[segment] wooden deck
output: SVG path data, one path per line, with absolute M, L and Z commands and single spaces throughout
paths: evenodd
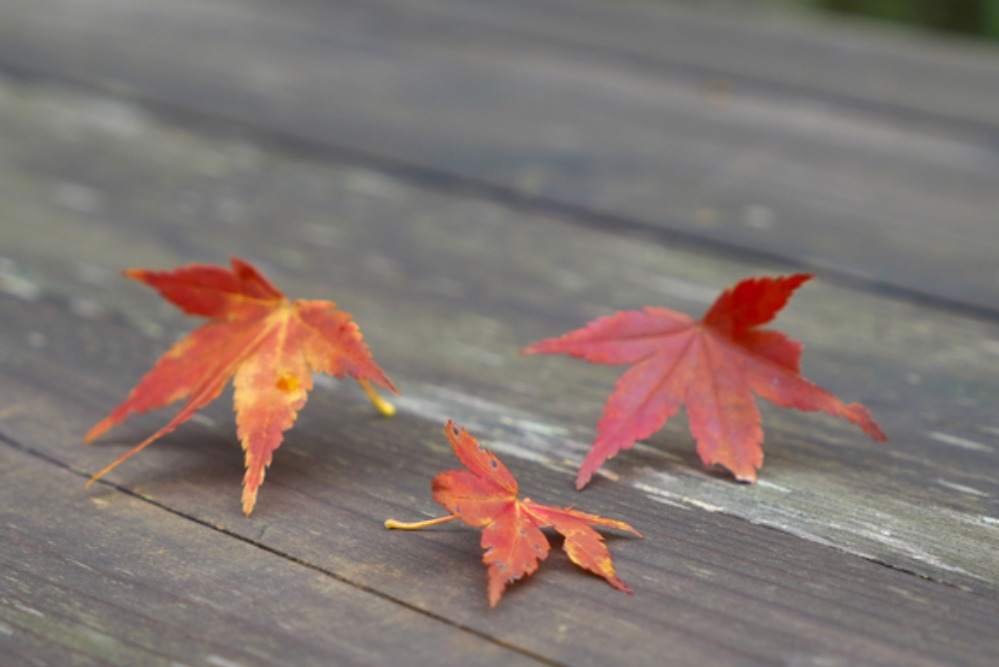
M 999 651 L 999 48 L 743 10 L 720 16 L 662 2 L 412 0 L 4 0 L 0 9 L 0 664 L 7 665 L 678 665 L 995 665 Z M 574 360 L 517 356 L 518 349 L 618 309 L 657 304 L 699 315 L 724 287 L 745 276 L 816 271 L 777 324 L 805 344 L 804 374 L 845 399 L 865 402 L 890 437 L 880 446 L 843 421 L 763 406 L 766 460 L 758 485 L 740 485 L 701 466 L 683 418 L 609 464 L 582 494 L 571 483 L 618 372 Z M 226 262 L 231 254 L 256 262 L 290 296 L 333 299 L 357 318 L 377 360 L 402 390 L 395 419 L 380 419 L 353 382 L 321 381 L 275 459 L 251 519 L 240 512 L 241 459 L 228 395 L 87 491 L 86 478 L 167 421 L 165 412 L 136 417 L 88 448 L 81 435 L 118 402 L 173 339 L 194 326 L 142 287 L 118 277 L 121 268 Z M 619 574 L 636 592 L 628 597 L 574 568 L 560 550 L 490 611 L 477 532 L 454 524 L 412 534 L 385 531 L 382 521 L 436 516 L 429 479 L 456 464 L 441 430 L 451 417 L 500 454 L 529 496 L 629 521 L 647 537 L 609 539 Z

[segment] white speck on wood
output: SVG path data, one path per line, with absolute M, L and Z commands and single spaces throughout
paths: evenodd
M 14 602 L 13 607 L 23 612 L 28 613 L 41 618 L 45 618 L 45 614 L 42 612 L 31 607 L 29 607 L 18 602 Z
M 711 512 L 723 512 L 726 508 L 668 490 L 670 488 L 683 486 L 678 479 L 671 475 L 655 471 L 647 467 L 642 470 L 644 479 L 653 479 L 655 483 L 636 481 L 632 482 L 631 486 L 647 494 L 650 499 L 658 502 L 675 505 L 685 505 L 689 510 L 691 506 Z
M 137 136 L 146 130 L 148 125 L 148 117 L 139 107 L 126 102 L 100 97 L 95 97 L 87 103 L 69 109 L 63 114 L 64 118 L 81 126 L 97 130 L 119 138 L 131 138 Z
M 36 331 L 28 333 L 27 340 L 29 346 L 35 349 L 40 349 L 45 347 L 47 339 L 44 333 Z
M 95 572 L 95 570 L 91 567 L 85 563 L 74 559 L 69 559 L 69 562 L 80 568 L 88 571 Z
M 211 655 L 207 657 L 206 662 L 217 667 L 243 667 L 241 663 L 221 657 L 217 655 Z
M 346 187 L 355 193 L 374 198 L 386 200 L 391 200 L 398 197 L 403 187 L 399 182 L 383 174 L 375 172 L 357 170 L 349 175 L 345 184 Z
M 948 445 L 975 451 L 990 452 L 994 451 L 993 447 L 964 438 L 940 432 L 935 431 L 930 433 L 930 438 L 935 441 Z
M 597 473 L 604 478 L 615 482 L 620 480 L 620 475 L 615 472 L 608 470 L 598 470 Z
M 212 429 L 218 428 L 218 423 L 212 418 L 207 416 L 200 413 L 196 413 L 191 417 L 190 421 L 195 422 Z
M 53 198 L 56 203 L 64 208 L 80 213 L 97 213 L 101 208 L 105 199 L 102 193 L 90 187 L 75 183 L 65 182 L 57 185 L 53 194 Z
M 25 301 L 36 301 L 41 295 L 42 290 L 39 285 L 24 277 L 10 272 L 6 272 L 0 269 L 0 291 Z
M 940 485 L 952 490 L 962 493 L 979 497 L 988 498 L 989 494 L 968 486 L 962 484 L 939 478 L 935 481 Z
M 106 311 L 105 307 L 99 302 L 92 298 L 84 296 L 75 296 L 69 299 L 69 310 L 76 315 L 88 319 L 92 319 L 100 317 L 104 315 Z
M 833 656 L 811 655 L 794 655 L 789 658 L 787 662 L 787 667 L 845 667 L 854 663 L 842 658 Z
M 650 485 L 638 482 L 631 485 L 636 489 L 645 493 L 648 498 L 652 501 L 688 511 L 692 508 L 689 505 L 685 504 L 672 494 L 665 492 Z
M 773 490 L 782 493 L 790 493 L 791 490 L 787 488 L 774 483 L 769 481 L 760 479 L 757 483 L 759 487 Z
M 743 223 L 750 228 L 759 231 L 770 231 L 775 227 L 776 216 L 773 210 L 769 207 L 758 204 L 753 204 L 745 207 L 743 211 Z
M 692 498 L 684 496 L 680 498 L 683 503 L 711 512 L 723 512 L 725 508 Z

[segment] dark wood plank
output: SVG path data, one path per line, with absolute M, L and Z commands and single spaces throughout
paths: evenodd
M 995 211 L 999 207 L 998 102 L 999 54 L 993 49 L 785 26 L 746 16 L 737 21 L 656 6 L 554 1 L 539 3 L 413 3 L 207 1 L 195 3 L 15 0 L 0 7 L 0 62 L 14 69 L 95 83 L 147 100 L 232 118 L 292 139 L 307 139 L 448 178 L 458 187 L 484 187 L 496 198 L 526 199 L 541 207 L 570 207 L 582 219 L 662 230 L 667 241 L 750 251 L 819 270 L 843 282 L 864 282 L 972 310 L 999 308 Z
M 334 299 L 357 316 L 377 358 L 404 391 L 397 419 L 379 420 L 351 383 L 326 382 L 316 389 L 270 471 L 253 519 L 239 515 L 240 458 L 226 396 L 199 418 L 113 473 L 110 480 L 166 510 L 330 573 L 357 589 L 370 590 L 546 660 L 599 665 L 625 657 L 630 664 L 743 664 L 752 663 L 991 664 L 997 649 L 991 630 L 999 598 L 994 420 L 999 326 L 817 281 L 781 318 L 781 327 L 809 342 L 805 372 L 839 394 L 871 404 L 893 441 L 880 447 L 833 419 L 766 410 L 768 460 L 760 485 L 746 488 L 703 472 L 681 423 L 613 462 L 604 480 L 578 495 L 570 483 L 615 373 L 566 360 L 518 358 L 516 349 L 615 308 L 655 303 L 695 312 L 736 277 L 782 268 L 675 249 L 636 236 L 576 227 L 569 219 L 531 214 L 351 165 L 314 162 L 243 139 L 195 133 L 119 101 L 52 88 L 0 85 L 2 235 L 6 259 L 1 269 L 0 425 L 6 444 L 91 473 L 163 421 L 162 413 L 137 418 L 97 447 L 80 446 L 79 435 L 116 403 L 173 337 L 191 326 L 144 290 L 114 276 L 123 265 L 171 266 L 195 260 L 219 262 L 232 253 L 257 261 L 291 295 Z M 433 514 L 428 479 L 455 463 L 440 433 L 445 416 L 457 419 L 503 456 L 531 496 L 628 520 L 646 533 L 647 540 L 612 539 L 620 574 L 638 593 L 630 599 L 553 556 L 529 585 L 515 587 L 495 612 L 487 611 L 478 537 L 457 525 L 417 534 L 386 533 L 383 518 Z M 110 503 L 121 494 L 106 485 L 75 497 Z M 37 481 L 41 493 L 66 483 Z
M 0 478 L 3 484 L 0 596 L 0 647 L 5 665 L 58 664 L 156 665 L 388 664 L 397 661 L 402 646 L 409 659 L 426 664 L 543 664 L 530 657 L 339 579 L 248 543 L 213 527 L 200 525 L 124 493 L 106 488 L 94 494 L 83 489 L 81 476 L 12 447 L 9 440 L 0 445 Z

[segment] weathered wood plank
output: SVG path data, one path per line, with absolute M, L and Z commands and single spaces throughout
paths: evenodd
M 13 448 L 8 440 L 0 445 L 0 474 L 3 502 L 0 508 L 0 647 L 4 664 L 204 665 L 343 664 L 395 663 L 403 650 L 411 660 L 435 664 L 542 664 L 530 657 L 321 572 L 254 546 L 212 527 L 201 525 L 108 487 L 97 493 L 84 492 L 81 476 Z
M 527 196 L 540 205 L 567 205 L 609 220 L 665 230 L 675 242 L 706 240 L 713 244 L 750 250 L 892 288 L 910 290 L 973 309 L 999 307 L 995 211 L 999 206 L 997 51 L 901 40 L 808 31 L 657 8 L 580 3 L 422 3 L 296 2 L 247 4 L 230 0 L 190 3 L 16 0 L 0 7 L 0 61 L 10 67 L 91 82 L 177 107 L 196 109 L 299 137 L 496 186 L 494 196 Z M 713 93 L 708 78 L 727 80 L 734 91 Z M 648 53 L 653 62 L 638 67 L 630 53 Z
M 526 494 L 629 519 L 643 528 L 646 540 L 611 539 L 619 573 L 638 591 L 632 599 L 573 569 L 559 553 L 525 586 L 514 586 L 496 611 L 487 610 L 477 533 L 456 526 L 416 534 L 386 532 L 379 521 L 388 516 L 410 518 L 431 510 L 428 482 L 433 473 L 456 464 L 443 441 L 441 425 L 405 413 L 390 421 L 379 419 L 356 393 L 318 390 L 267 478 L 262 503 L 252 520 L 240 517 L 238 505 L 240 458 L 224 403 L 207 410 L 207 418 L 168 438 L 131 464 L 128 474 L 113 473 L 141 497 L 332 574 L 359 589 L 374 591 L 492 637 L 495 641 L 560 663 L 600 665 L 619 658 L 634 664 L 660 664 L 665 653 L 677 664 L 742 664 L 803 660 L 925 665 L 989 664 L 996 648 L 989 636 L 998 603 L 994 594 L 977 595 L 915 577 L 725 515 L 657 504 L 625 484 L 578 496 L 567 483 L 553 488 L 550 469 L 507 457 Z M 43 452 L 87 471 L 107 459 L 109 446 L 83 447 L 74 442 L 95 410 L 89 405 L 111 391 L 99 372 L 109 350 L 131 357 L 147 340 L 129 328 L 84 319 L 46 343 L 56 365 L 64 355 L 78 355 L 72 367 L 56 379 L 39 362 L 7 347 L 0 382 L 0 401 L 16 410 L 3 423 L 4 436 L 25 450 Z M 145 516 L 121 526 L 129 536 L 145 523 L 150 534 L 122 552 L 117 541 L 110 541 L 125 568 L 142 549 L 155 552 L 148 566 L 193 577 L 202 570 L 232 591 L 230 600 L 217 603 L 238 619 L 247 589 L 263 575 L 240 576 L 203 557 L 201 540 L 191 541 L 190 528 L 163 529 L 163 518 Z M 86 492 L 79 476 L 77 486 L 35 478 L 25 506 L 42 508 L 43 517 L 72 503 L 82 508 L 65 520 L 93 532 L 92 507 L 118 506 L 120 494 L 106 486 Z M 21 303 L 0 296 L 3 313 L 44 331 L 73 319 L 58 305 Z M 304 600 L 284 588 L 272 605 L 321 615 L 323 601 Z M 411 642 L 394 633 L 384 648 L 411 655 Z M 114 342 L 79 359 L 82 342 L 96 338 Z M 69 534 L 63 548 L 77 560 L 79 537 Z M 43 501 L 54 485 L 66 489 L 61 501 Z M 424 628 L 426 647 L 439 645 L 435 628 Z M 122 435 L 133 440 L 137 428 L 154 420 L 140 419 Z M 176 565 L 160 560 L 175 550 L 185 554 Z M 180 633 L 194 631 L 177 619 L 167 619 Z M 4 485 L 4 493 L 22 497 L 17 485 Z M 226 562 L 234 569 L 241 562 L 226 549 Z M 170 655 L 171 647 L 157 641 L 156 649 Z M 93 595 L 109 586 L 96 581 Z M 148 594 L 163 597 L 166 585 Z M 49 539 L 57 526 L 39 532 Z M 111 549 L 94 547 L 103 559 Z M 107 634 L 121 627 L 111 619 Z M 358 647 L 373 639 L 358 635 Z M 483 662 L 501 664 L 490 654 Z
M 70 95 L 7 87 L 2 122 L 10 129 L 1 183 L 5 250 L 20 263 L 7 271 L 47 297 L 66 302 L 75 313 L 122 316 L 147 333 L 177 332 L 190 326 L 149 294 L 113 277 L 118 266 L 171 266 L 193 260 L 220 261 L 229 253 L 258 259 L 291 294 L 336 298 L 361 321 L 381 363 L 403 388 L 402 410 L 440 422 L 454 416 L 498 447 L 544 463 L 566 477 L 582 457 L 616 372 L 564 359 L 519 358 L 517 349 L 614 309 L 656 303 L 693 312 L 703 309 L 718 290 L 744 275 L 781 268 L 728 261 L 594 230 L 578 230 L 555 218 L 522 215 L 489 202 L 433 191 L 350 165 L 318 165 L 263 151 L 246 142 L 212 139 L 161 125 L 138 109 Z M 808 342 L 805 373 L 840 395 L 870 404 L 893 440 L 885 447 L 869 442 L 850 425 L 821 417 L 766 409 L 768 462 L 760 486 L 744 487 L 704 475 L 681 421 L 636 450 L 615 459 L 607 469 L 657 502 L 700 504 L 968 587 L 997 582 L 997 483 L 991 467 L 998 444 L 993 406 L 999 396 L 995 325 L 818 283 L 811 284 L 781 319 L 782 327 Z M 120 399 L 153 359 L 153 352 L 126 360 L 95 331 L 88 342 L 116 365 L 118 392 L 96 414 Z M 44 331 L 23 330 L 26 345 Z
M 767 410 L 768 460 L 760 486 L 739 486 L 704 473 L 680 424 L 616 460 L 607 470 L 618 479 L 575 494 L 570 483 L 614 373 L 565 360 L 516 357 L 517 348 L 613 309 L 652 302 L 696 312 L 722 287 L 743 275 L 781 268 L 674 249 L 632 236 L 576 227 L 562 218 L 524 214 L 482 199 L 431 189 L 349 164 L 316 163 L 233 138 L 207 136 L 158 121 L 135 106 L 55 89 L 7 85 L 0 87 L 0 201 L 4 249 L 0 375 L 1 430 L 9 442 L 90 473 L 163 421 L 163 414 L 137 418 L 99 446 L 82 447 L 78 436 L 121 398 L 173 336 L 190 327 L 147 292 L 114 276 L 123 265 L 169 266 L 195 260 L 218 262 L 233 253 L 258 261 L 289 294 L 335 299 L 356 315 L 377 358 L 404 391 L 397 419 L 379 420 L 350 383 L 325 383 L 317 388 L 270 472 L 253 520 L 239 515 L 240 456 L 226 398 L 109 477 L 160 506 L 332 573 L 354 587 L 367 588 L 548 660 L 601 665 L 625 655 L 632 664 L 749 663 L 990 664 L 997 650 L 991 633 L 997 602 L 994 405 L 999 326 L 817 282 L 781 317 L 782 328 L 809 342 L 805 372 L 838 393 L 870 403 L 893 439 L 879 447 L 838 421 Z M 455 463 L 440 433 L 444 417 L 455 417 L 503 455 L 529 495 L 632 521 L 648 538 L 611 542 L 621 575 L 638 593 L 629 599 L 553 556 L 529 586 L 514 587 L 496 613 L 487 613 L 478 537 L 455 526 L 418 534 L 385 533 L 382 518 L 435 512 L 429 497 L 430 476 Z M 120 494 L 106 486 L 74 497 L 110 502 Z M 908 575 L 897 567 L 972 589 L 975 594 Z M 862 554 L 895 566 L 891 569 L 848 554 Z

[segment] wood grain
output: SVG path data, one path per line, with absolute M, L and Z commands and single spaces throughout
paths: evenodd
M 158 573 L 178 571 L 183 579 L 158 583 L 146 596 L 166 606 L 175 595 L 206 597 L 198 572 L 230 591 L 219 603 L 233 625 L 245 615 L 237 601 L 254 594 L 261 576 L 241 571 L 246 559 L 224 545 L 235 540 L 284 557 L 266 572 L 307 568 L 490 638 L 494 642 L 555 663 L 599 665 L 623 657 L 636 664 L 660 664 L 665 651 L 676 664 L 744 664 L 802 660 L 876 664 L 988 664 L 995 650 L 989 630 L 998 602 L 993 592 L 967 593 L 720 513 L 658 504 L 625 483 L 578 495 L 545 467 L 505 454 L 526 495 L 626 519 L 641 527 L 647 539 L 612 538 L 610 544 L 620 574 L 637 592 L 631 598 L 576 570 L 561 554 L 554 554 L 528 585 L 514 586 L 496 611 L 488 611 L 477 533 L 455 525 L 421 533 L 386 532 L 380 522 L 389 516 L 411 519 L 438 513 L 429 498 L 429 479 L 437 471 L 455 466 L 438 423 L 405 413 L 390 421 L 376 417 L 361 397 L 338 389 L 316 394 L 277 457 L 252 520 L 239 514 L 240 456 L 224 403 L 206 410 L 206 417 L 162 441 L 111 477 L 152 506 L 121 528 L 132 537 L 143 524 L 149 536 L 100 540 L 122 563 L 133 563 L 136 548 L 155 552 L 149 567 Z M 133 504 L 107 483 L 87 492 L 82 481 L 119 447 L 112 445 L 85 447 L 77 442 L 102 395 L 112 393 L 107 381 L 130 366 L 107 367 L 110 349 L 130 358 L 149 345 L 146 337 L 127 327 L 77 320 L 58 305 L 22 303 L 3 296 L 3 313 L 34 328 L 67 333 L 48 340 L 49 361 L 41 361 L 5 346 L 0 401 L 19 407 L 3 421 L 5 444 L 78 470 L 75 483 L 48 464 L 49 479 L 5 480 L 4 492 L 24 528 L 14 534 L 52 541 L 61 531 L 65 551 L 77 560 L 92 558 L 75 531 L 107 530 L 93 508 Z M 429 653 L 440 645 L 438 632 L 391 613 L 388 618 L 414 633 L 411 641 L 385 631 L 352 635 L 358 644 L 387 656 L 411 655 L 417 644 Z M 327 619 L 333 600 L 294 594 L 276 574 L 274 606 L 281 617 Z M 208 611 L 193 610 L 181 619 L 166 614 L 160 621 L 179 634 L 199 632 Z M 131 623 L 107 613 L 101 632 L 121 642 L 134 635 Z M 75 628 L 80 618 L 44 596 L 44 587 L 31 600 Z M 223 553 L 215 557 L 191 531 L 217 532 Z M 113 587 L 87 570 L 78 574 L 93 596 Z M 55 377 L 41 371 L 66 355 L 76 356 L 73 367 Z M 155 419 L 141 417 L 121 434 L 127 444 Z M 300 641 L 298 629 L 274 641 L 271 656 Z M 81 357 L 80 350 L 96 336 L 111 343 Z M 188 553 L 184 565 L 160 562 L 164 552 Z M 155 650 L 176 658 L 168 637 L 154 642 Z M 47 622 L 34 627 L 39 633 L 55 633 L 59 627 Z M 482 662 L 501 665 L 507 658 L 486 653 Z M 478 649 L 470 645 L 448 649 L 475 656 Z M 52 566 L 43 560 L 33 572 L 52 574 Z M 350 607 L 333 616 L 352 618 Z M 225 646 L 228 629 L 214 642 Z
M 677 151 L 648 138 L 649 162 L 635 172 L 617 167 L 646 149 L 640 118 L 661 121 L 649 98 L 612 95 L 618 68 L 672 89 L 691 81 L 676 52 L 650 37 L 669 26 L 736 35 L 731 23 L 678 10 L 563 3 L 431 3 L 412 10 L 392 1 L 288 4 L 93 2 L 47 13 L 16 0 L 0 7 L 0 61 L 35 70 L 29 79 L 0 78 L 0 555 L 0 651 L 17 664 L 400 664 L 659 664 L 991 665 L 999 651 L 993 627 L 999 600 L 999 510 L 996 477 L 999 320 L 991 289 L 993 179 L 991 149 L 971 146 L 989 134 L 989 94 L 973 113 L 915 90 L 893 101 L 847 77 L 797 80 L 794 67 L 748 75 L 800 39 L 829 54 L 840 48 L 822 29 L 748 26 L 730 53 L 747 53 L 768 34 L 773 48 L 730 62 L 760 104 L 797 96 L 843 106 L 854 120 L 813 136 L 770 118 L 714 120 L 682 96 L 664 95 Z M 839 420 L 764 407 L 766 465 L 756 486 L 740 485 L 700 465 L 683 419 L 613 460 L 583 494 L 571 485 L 617 371 L 563 358 L 520 357 L 518 349 L 621 308 L 660 305 L 699 315 L 723 288 L 748 275 L 785 273 L 804 265 L 829 266 L 780 316 L 776 327 L 805 342 L 804 374 L 842 397 L 868 404 L 891 438 L 880 446 Z M 83 480 L 167 420 L 165 412 L 136 417 L 87 448 L 80 436 L 119 401 L 170 342 L 195 324 L 117 273 L 128 265 L 166 268 L 194 261 L 222 263 L 232 254 L 254 261 L 291 297 L 331 298 L 356 317 L 377 360 L 402 390 L 395 419 L 379 419 L 354 382 L 321 380 L 270 469 L 252 520 L 239 512 L 242 464 L 228 395 L 87 491 Z M 383 520 L 433 517 L 429 479 L 457 463 L 442 434 L 452 417 L 502 457 L 531 498 L 623 519 L 647 536 L 609 538 L 619 574 L 637 593 L 624 596 L 554 553 L 528 584 L 513 585 L 496 611 L 488 611 L 478 534 L 455 524 L 413 534 L 385 532 Z M 757 243 L 718 227 L 719 244 L 698 230 L 675 235 L 610 191 L 664 170 L 671 174 L 643 205 L 680 213 L 703 146 L 729 131 L 717 148 L 747 156 L 764 147 L 787 169 L 822 164 L 843 188 L 817 204 L 801 189 L 790 193 L 810 255 L 781 244 L 784 228 L 756 229 Z M 551 172 L 513 178 L 525 164 L 554 164 L 547 107 L 549 97 L 572 107 L 594 142 Z M 958 82 L 989 80 L 982 52 L 928 45 Z M 871 47 L 888 69 L 909 73 L 924 61 L 901 41 Z M 849 259 L 877 251 L 879 272 L 853 281 Z M 779 188 L 749 175 L 737 184 L 762 202 Z M 953 235 L 928 223 L 934 206 L 959 214 Z M 887 209 L 866 188 L 890 172 Z M 922 207 L 924 215 L 896 236 L 890 221 Z M 853 209 L 867 236 L 829 222 Z M 628 45 L 623 35 L 640 17 L 649 23 Z M 867 140 L 890 125 L 895 139 L 876 146 Z M 888 124 L 889 102 L 913 110 Z M 607 34 L 583 28 L 606 16 Z M 641 53 L 667 67 L 639 67 Z M 342 69 L 319 66 L 337 52 Z M 696 49 L 689 58 L 720 67 Z
M 315 392 L 268 475 L 254 519 L 242 519 L 238 505 L 241 461 L 225 396 L 199 419 L 113 473 L 110 479 L 157 505 L 441 618 L 545 660 L 598 665 L 622 653 L 638 664 L 655 664 L 666 649 L 681 664 L 831 659 L 886 664 L 975 663 L 992 649 L 980 641 L 996 602 L 993 483 L 985 451 L 949 446 L 924 435 L 928 427 L 991 448 L 976 426 L 986 413 L 996 376 L 982 345 L 995 337 L 995 326 L 821 284 L 787 313 L 787 327 L 810 342 L 809 373 L 843 394 L 870 402 L 894 440 L 880 447 L 835 421 L 768 410 L 769 457 L 762 484 L 748 488 L 704 473 L 680 424 L 614 462 L 608 473 L 618 480 L 577 495 L 570 484 L 611 379 L 605 368 L 517 357 L 517 347 L 612 307 L 653 301 L 688 309 L 736 276 L 769 268 L 684 252 L 497 207 L 490 202 L 433 191 L 357 167 L 313 163 L 237 141 L 192 134 L 154 120 L 139 109 L 57 90 L 6 86 L 2 122 L 10 131 L 2 177 L 6 253 L 3 346 L 0 392 L 7 442 L 87 474 L 163 421 L 162 414 L 136 418 L 99 446 L 82 447 L 78 436 L 123 396 L 169 339 L 190 326 L 145 291 L 113 275 L 124 263 L 166 267 L 193 259 L 220 261 L 230 252 L 258 261 L 289 294 L 334 298 L 356 315 L 377 358 L 404 390 L 397 419 L 380 420 L 351 383 L 324 383 Z M 505 457 L 530 495 L 628 520 L 646 532 L 646 541 L 612 540 L 621 576 L 639 592 L 628 598 L 554 558 L 529 586 L 515 587 L 496 614 L 487 614 L 477 535 L 447 528 L 416 535 L 384 533 L 381 520 L 434 514 L 427 483 L 434 473 L 455 465 L 440 432 L 445 416 L 457 419 Z M 901 569 L 975 590 L 972 595 L 906 574 Z M 939 400 L 957 386 L 967 399 L 956 405 Z M 105 502 L 114 491 L 85 493 L 76 496 Z M 917 373 L 919 385 L 891 382 Z M 855 557 L 851 553 L 894 565 L 894 570 Z
M 249 144 L 181 134 L 132 108 L 139 130 L 119 140 L 105 128 L 85 129 L 74 140 L 61 139 L 53 126 L 28 130 L 70 100 L 21 90 L 18 98 L 24 106 L 4 118 L 25 144 L 3 182 L 13 203 L 4 234 L 10 252 L 30 264 L 17 270 L 40 291 L 80 313 L 125 320 L 136 328 L 168 339 L 191 326 L 150 294 L 113 276 L 127 264 L 163 268 L 195 260 L 219 262 L 231 253 L 255 260 L 291 295 L 332 298 L 357 317 L 379 362 L 402 388 L 401 410 L 438 423 L 453 417 L 502 450 L 531 458 L 568 477 L 581 459 L 616 372 L 568 360 L 518 357 L 517 350 L 536 339 L 565 331 L 616 308 L 653 304 L 700 312 L 720 289 L 743 276 L 781 269 L 667 248 L 618 234 L 576 229 L 557 218 L 528 216 L 488 202 L 420 188 L 368 170 L 296 160 Z M 848 423 L 773 409 L 765 412 L 767 462 L 760 486 L 744 487 L 704 473 L 681 420 L 643 447 L 614 459 L 607 471 L 648 494 L 651 500 L 714 508 L 967 587 L 999 581 L 995 558 L 996 482 L 988 467 L 997 444 L 993 415 L 999 360 L 990 350 L 999 333 L 995 325 L 819 283 L 807 286 L 780 320 L 783 329 L 808 342 L 804 372 L 836 393 L 869 404 L 892 439 L 886 447 L 869 441 Z M 134 358 L 94 418 L 120 400 L 156 355 Z M 95 158 L 83 186 L 66 180 L 65 165 L 76 165 L 86 154 Z M 121 354 L 96 330 L 86 344 L 123 364 Z M 83 213 L 65 201 L 76 186 L 100 205 Z M 87 102 L 73 101 L 74 118 L 86 128 Z
M 32 664 L 197 665 L 350 664 L 394 662 L 403 647 L 410 658 L 435 664 L 545 664 L 533 658 L 382 596 L 314 567 L 309 567 L 210 526 L 200 525 L 128 494 L 106 488 L 97 494 L 84 491 L 81 476 L 11 447 L 8 440 L 0 450 L 0 473 L 5 491 L 2 513 L 0 640 L 5 664 Z

